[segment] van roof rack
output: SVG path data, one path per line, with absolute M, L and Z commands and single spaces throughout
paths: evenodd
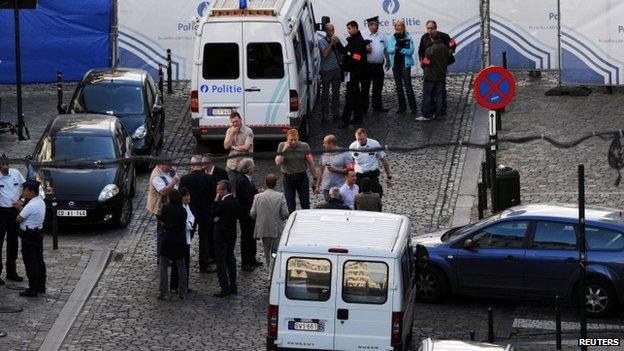
M 247 9 L 240 9 L 240 0 L 217 0 L 211 10 L 212 16 L 274 16 L 278 14 L 283 6 L 286 0 L 247 0 Z

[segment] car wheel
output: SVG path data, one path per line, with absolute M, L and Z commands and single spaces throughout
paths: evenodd
M 416 283 L 416 299 L 422 302 L 435 303 L 442 301 L 448 292 L 448 284 L 444 273 L 435 267 L 426 268 L 419 271 Z
M 615 310 L 618 304 L 616 292 L 610 284 L 601 279 L 589 278 L 586 282 L 585 294 L 586 312 L 589 317 L 600 318 L 606 317 L 612 314 Z
M 116 219 L 115 226 L 119 228 L 124 228 L 128 226 L 132 218 L 133 210 L 132 206 L 132 202 L 130 198 L 125 198 L 123 202 L 122 207 L 119 214 Z

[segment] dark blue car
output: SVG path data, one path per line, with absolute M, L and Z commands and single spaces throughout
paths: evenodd
M 417 237 L 416 257 L 419 268 L 417 283 L 417 297 L 424 302 L 438 302 L 450 293 L 467 295 L 535 299 L 551 299 L 558 295 L 564 299 L 578 298 L 579 291 L 578 210 L 575 206 L 537 204 L 514 207 L 484 220 L 466 226 Z M 613 313 L 624 299 L 624 216 L 621 210 L 597 208 L 586 208 L 587 279 L 586 292 L 586 310 L 591 317 L 603 317 Z

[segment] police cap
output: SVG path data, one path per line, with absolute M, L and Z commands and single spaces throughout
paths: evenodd
M 369 23 L 379 23 L 379 16 L 376 16 L 366 19 L 366 22 Z

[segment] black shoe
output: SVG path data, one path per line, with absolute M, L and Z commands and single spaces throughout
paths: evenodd
M 259 267 L 259 266 L 263 266 L 263 262 L 259 261 L 255 259 L 254 260 L 249 262 L 248 264 L 252 266 Z
M 406 108 L 399 108 L 397 111 L 397 113 L 402 113 L 406 112 Z
M 228 296 L 230 293 L 230 291 L 221 291 L 218 293 L 213 294 L 214 297 L 216 297 L 220 298 Z
M 389 111 L 388 109 L 382 108 L 374 108 L 373 111 L 378 112 L 384 112 L 384 113 Z
M 0 278 L 0 286 L 5 285 L 5 281 Z
M 46 292 L 46 288 L 44 288 L 46 287 L 42 288 L 35 290 L 38 292 L 36 293 L 45 294 Z
M 22 282 L 24 281 L 23 277 L 20 276 L 16 274 L 14 275 L 7 275 L 6 279 L 11 281 L 18 282 Z
M 36 297 L 38 294 L 38 292 L 34 290 L 28 289 L 19 293 L 20 296 L 25 297 Z
M 241 269 L 244 271 L 253 272 L 255 269 L 255 267 L 250 265 L 242 265 Z
M 237 287 L 232 287 L 234 288 L 230 288 L 230 294 L 235 295 L 239 294 L 238 293 L 238 291 Z

